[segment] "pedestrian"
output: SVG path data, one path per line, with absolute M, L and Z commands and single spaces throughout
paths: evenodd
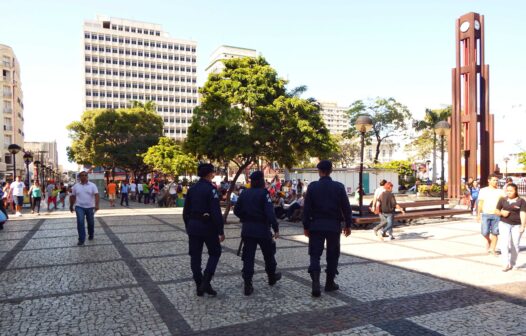
M 142 203 L 142 199 L 144 194 L 143 189 L 143 183 L 139 180 L 137 184 L 138 199 L 137 201 L 138 203 Z
M 58 203 L 62 203 L 62 207 L 64 210 L 65 206 L 66 199 L 67 193 L 67 188 L 63 182 L 60 183 L 59 195 L 59 199 Z
M 78 241 L 77 245 L 81 246 L 85 244 L 86 232 L 85 221 L 87 221 L 88 231 L 88 240 L 94 240 L 94 213 L 99 210 L 99 194 L 96 185 L 88 180 L 88 172 L 82 172 L 78 175 L 81 180 L 73 186 L 70 198 L 70 210 L 72 213 L 75 209 L 78 235 Z
M 486 249 L 489 254 L 495 255 L 497 254 L 496 249 L 498 241 L 500 216 L 496 215 L 497 209 L 497 205 L 501 197 L 505 197 L 503 190 L 498 188 L 498 176 L 495 174 L 490 174 L 488 178 L 488 186 L 481 189 L 478 196 L 477 217 L 477 221 L 481 221 L 481 233 L 486 241 Z
M 324 242 L 327 246 L 326 258 L 327 262 L 325 290 L 327 292 L 338 290 L 339 286 L 333 281 L 338 273 L 337 269 L 340 252 L 340 232 L 347 237 L 351 234 L 352 214 L 350 203 L 344 185 L 331 179 L 330 175 L 332 171 L 332 162 L 327 160 L 322 160 L 317 164 L 319 181 L 311 182 L 308 186 L 304 203 L 303 222 L 305 236 L 309 238 L 309 245 L 310 265 L 308 270 L 312 281 L 312 296 L 317 297 L 321 296 L 320 283 L 320 259 L 324 249 Z M 345 221 L 345 226 L 342 231 L 341 225 L 341 221 Z
M 394 241 L 393 230 L 395 209 L 401 210 L 402 214 L 405 214 L 405 210 L 398 204 L 395 197 L 393 193 L 393 184 L 390 182 L 386 182 L 384 186 L 385 189 L 380 195 L 376 201 L 376 210 L 375 212 L 379 213 L 380 218 L 381 222 L 376 228 L 375 226 L 375 231 L 380 239 L 381 240 L 388 234 L 389 239 Z M 382 230 L 381 228 L 385 226 Z
M 261 249 L 265 263 L 265 269 L 268 279 L 268 285 L 273 286 L 281 277 L 281 273 L 276 272 L 277 263 L 275 259 L 276 247 L 275 239 L 279 238 L 279 227 L 275 216 L 273 204 L 269 194 L 265 187 L 264 174 L 260 171 L 255 171 L 250 175 L 251 187 L 240 195 L 234 208 L 234 214 L 240 218 L 242 224 L 241 235 L 243 242 L 243 264 L 242 275 L 244 282 L 244 294 L 248 296 L 252 294 L 253 290 L 252 280 L 254 272 L 254 262 L 256 250 L 258 245 Z M 272 227 L 274 234 L 270 231 Z
M 129 190 L 129 194 L 130 200 L 135 201 L 136 201 L 137 185 L 135 181 L 132 181 L 130 185 L 129 184 L 130 189 Z
M 21 176 L 17 176 L 15 182 L 11 183 L 10 187 L 11 193 L 13 197 L 14 203 L 16 208 L 16 212 L 15 216 L 17 217 L 22 216 L 21 211 L 23 205 L 24 199 L 24 195 L 25 185 L 21 180 Z
M 388 182 L 384 179 L 382 179 L 379 184 L 379 186 L 375 191 L 373 197 L 373 199 L 370 204 L 370 211 L 376 214 L 378 214 L 376 211 L 376 202 L 379 197 L 385 190 L 384 186 Z M 374 231 L 376 235 L 377 230 L 374 230 Z
M 517 258 L 520 251 L 520 247 L 519 245 L 520 239 L 526 228 L 526 201 L 518 196 L 517 184 L 512 183 L 508 183 L 505 191 L 507 196 L 499 200 L 496 207 L 497 209 L 496 214 L 500 216 L 499 229 L 501 250 L 504 263 L 504 267 L 502 271 L 507 272 L 516 266 Z
M 4 199 L 5 201 L 6 193 L 4 190 L 5 190 L 6 182 L 2 182 L 2 188 L 0 188 L 0 209 L 1 213 L 0 216 L 3 218 L 0 218 L 0 230 L 2 230 L 4 229 L 4 225 L 8 219 L 9 217 L 6 209 L 5 208 Z M 3 213 L 3 217 L 2 215 Z
M 46 187 L 47 206 L 47 210 L 50 211 L 50 206 L 53 202 L 52 197 L 52 193 L 55 187 L 54 183 L 49 182 Z
M 129 200 L 128 198 L 130 187 L 127 180 L 126 180 L 122 183 L 121 188 L 121 198 L 120 205 L 123 206 L 123 202 L 125 202 L 127 208 L 129 205 Z
M 111 180 L 109 184 L 108 184 L 106 188 L 110 205 L 111 207 L 115 207 L 115 203 L 117 190 L 117 186 L 113 180 Z
M 473 181 L 471 189 L 471 210 L 473 215 L 476 215 L 476 212 L 477 202 L 480 190 L 480 186 L 479 185 L 477 180 Z
M 149 204 L 150 202 L 150 188 L 147 182 L 145 180 L 144 183 L 142 185 L 143 194 L 144 198 L 144 204 Z
M 198 182 L 189 189 L 186 196 L 183 212 L 183 218 L 189 239 L 189 253 L 191 261 L 191 268 L 194 280 L 196 284 L 196 292 L 198 296 L 202 296 L 206 293 L 213 296 L 217 295 L 217 293 L 210 284 L 214 274 L 221 255 L 221 247 L 220 243 L 224 241 L 224 225 L 223 218 L 221 214 L 219 194 L 216 188 L 214 188 L 211 182 L 215 175 L 213 165 L 207 163 L 198 165 L 197 174 L 200 178 Z M 202 259 L 203 243 L 207 248 L 209 257 L 203 275 L 201 265 Z
M 33 215 L 36 207 L 37 210 L 37 215 L 40 215 L 40 206 L 41 202 L 42 192 L 39 181 L 34 181 L 34 182 L 30 189 L 28 193 L 30 194 L 33 200 L 32 205 L 31 212 Z

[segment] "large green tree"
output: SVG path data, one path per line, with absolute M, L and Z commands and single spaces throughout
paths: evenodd
M 331 140 L 328 130 L 320 117 L 320 105 L 310 99 L 301 99 L 297 94 L 304 91 L 304 87 L 288 93 L 286 89 L 286 81 L 278 77 L 277 73 L 263 57 L 233 59 L 224 61 L 225 68 L 219 73 L 211 74 L 201 90 L 201 105 L 195 109 L 192 121 L 185 144 L 185 148 L 201 157 L 224 164 L 229 161 L 233 162 L 238 168 L 227 196 L 226 218 L 230 209 L 230 195 L 240 174 L 259 158 L 278 163 L 282 166 L 291 167 L 296 163 L 310 156 L 324 157 L 334 149 L 335 143 Z
M 142 156 L 149 148 L 157 143 L 163 132 L 163 121 L 157 113 L 142 107 L 136 107 L 129 109 L 106 109 L 88 110 L 83 113 L 80 121 L 73 122 L 67 126 L 72 140 L 71 146 L 67 148 L 69 161 L 81 164 L 90 164 L 112 169 L 118 167 L 135 171 L 143 167 L 143 160 Z
M 197 162 L 196 158 L 183 152 L 181 144 L 170 138 L 165 137 L 161 137 L 158 144 L 151 147 L 148 150 L 144 155 L 144 163 L 150 165 L 153 169 L 172 176 L 175 177 L 184 173 L 189 172 L 193 173 L 197 167 Z
M 397 101 L 393 98 L 381 98 L 379 97 L 373 100 L 371 99 L 366 101 L 358 100 L 352 103 L 348 112 L 351 127 L 343 134 L 350 138 L 360 137 L 360 133 L 353 127 L 358 117 L 365 114 L 369 115 L 373 121 L 373 126 L 371 131 L 365 134 L 366 142 L 371 143 L 374 138 L 376 147 L 374 162 L 378 164 L 378 160 L 380 153 L 381 143 L 388 138 L 395 136 L 400 136 L 405 134 L 409 125 L 411 124 L 412 116 L 407 107 Z

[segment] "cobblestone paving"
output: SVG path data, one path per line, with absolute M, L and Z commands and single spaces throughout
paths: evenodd
M 29 215 L 9 221 L 0 233 L 0 335 L 305 335 L 328 336 L 364 335 L 526 335 L 526 269 L 503 273 L 498 258 L 484 255 L 477 226 L 467 219 L 453 222 L 435 220 L 423 225 L 398 227 L 395 231 L 397 241 L 379 242 L 368 230 L 355 230 L 350 238 L 342 238 L 342 252 L 337 280 L 341 290 L 314 298 L 310 297 L 310 278 L 306 271 L 309 261 L 306 241 L 300 224 L 283 222 L 280 231 L 282 238 L 277 241 L 278 269 L 283 272 L 283 279 L 272 287 L 268 286 L 261 253 L 257 251 L 254 280 L 255 293 L 248 298 L 242 294 L 241 261 L 236 254 L 239 243 L 240 225 L 231 217 L 225 229 L 227 238 L 223 245 L 223 252 L 213 283 L 219 294 L 214 298 L 196 296 L 189 265 L 187 240 L 179 209 L 157 209 L 145 206 L 104 209 L 97 214 L 95 239 L 78 248 L 75 218 L 66 211 L 47 213 L 37 217 Z M 526 263 L 526 255 L 523 251 L 519 257 L 520 264 Z

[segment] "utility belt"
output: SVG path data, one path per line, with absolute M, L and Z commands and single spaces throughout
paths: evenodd
M 199 220 L 207 221 L 212 219 L 210 213 L 192 213 L 194 214 L 190 214 L 190 219 Z

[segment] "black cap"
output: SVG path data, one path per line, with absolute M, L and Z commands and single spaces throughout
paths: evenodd
M 203 163 L 198 165 L 197 174 L 200 177 L 205 177 L 211 173 L 214 172 L 214 166 L 211 164 L 207 163 Z
M 250 175 L 250 179 L 253 183 L 253 181 L 259 181 L 264 179 L 264 176 L 262 172 L 258 170 L 259 171 L 255 171 Z
M 322 160 L 317 164 L 317 168 L 320 170 L 325 171 L 331 171 L 332 169 L 332 162 L 328 160 Z

